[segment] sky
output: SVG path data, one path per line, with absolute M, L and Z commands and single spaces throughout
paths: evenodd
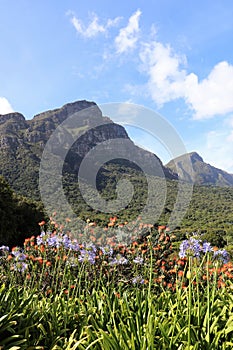
M 0 115 L 15 111 L 20 112 L 28 119 L 46 110 L 60 107 L 67 103 L 83 99 L 93 101 L 99 104 L 122 102 L 142 105 L 158 113 L 169 122 L 180 136 L 188 152 L 197 151 L 207 163 L 227 171 L 233 174 L 233 0 L 198 0 L 194 1 L 174 0 L 137 0 L 133 1 L 89 0 L 46 1 L 16 0 L 0 0 Z M 130 137 L 138 144 L 156 153 L 165 164 L 169 160 L 169 155 L 157 141 L 146 132 L 140 131 L 132 126 L 127 128 Z

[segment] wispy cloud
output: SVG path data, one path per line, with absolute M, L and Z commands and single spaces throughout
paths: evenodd
M 136 45 L 137 42 L 139 38 L 139 34 L 140 30 L 139 25 L 139 20 L 141 15 L 141 11 L 137 10 L 129 19 L 128 23 L 126 27 L 120 29 L 118 36 L 115 39 L 115 44 L 117 53 L 121 54 L 133 49 Z
M 186 76 L 186 71 L 180 67 L 185 64 L 186 60 L 185 56 L 180 56 L 174 53 L 170 45 L 165 45 L 157 41 L 153 41 L 149 43 L 143 43 L 140 51 L 139 55 L 141 62 L 140 70 L 149 77 L 146 85 L 147 91 L 154 101 L 159 105 L 166 103 L 182 96 L 184 91 L 183 86 Z
M 109 62 L 118 54 L 133 53 L 134 64 L 135 62 L 135 56 L 140 64 L 134 68 L 146 79 L 144 84 L 138 85 L 134 85 L 129 82 L 125 88 L 133 95 L 138 94 L 148 96 L 160 107 L 169 102 L 182 99 L 187 107 L 191 112 L 194 119 L 198 120 L 205 119 L 209 119 L 217 115 L 225 115 L 233 112 L 233 65 L 226 61 L 222 61 L 213 66 L 209 73 L 204 79 L 200 79 L 197 73 L 189 70 L 188 59 L 185 54 L 178 53 L 173 49 L 171 44 L 165 44 L 157 39 L 157 31 L 155 25 L 151 25 L 151 35 L 150 40 L 144 41 L 144 35 L 141 31 L 139 23 L 142 13 L 139 9 L 129 17 L 127 25 L 119 29 L 118 35 L 108 40 L 108 46 L 104 46 L 103 53 L 104 67 L 107 61 Z M 119 25 L 120 17 L 112 19 L 100 20 L 96 14 L 92 14 L 90 22 L 86 25 L 77 17 L 73 13 L 69 12 L 71 22 L 75 28 L 78 34 L 86 38 L 93 38 L 100 34 L 105 34 L 110 33 L 110 28 Z M 128 55 L 128 63 L 132 56 Z
M 218 115 L 223 115 L 233 111 L 233 66 L 225 61 L 220 62 L 214 66 L 208 76 L 200 82 L 198 75 L 194 73 L 188 73 L 186 68 L 188 64 L 186 56 L 178 55 L 170 46 L 157 41 L 152 41 L 148 43 L 142 43 L 139 55 L 141 63 L 140 69 L 142 73 L 146 75 L 148 79 L 145 87 L 148 94 L 159 106 L 171 101 L 182 98 L 194 113 L 194 119 L 206 119 Z
M 10 113 L 14 111 L 8 100 L 4 97 L 0 97 L 0 114 L 6 114 Z
M 122 17 L 117 17 L 113 19 L 107 19 L 106 23 L 105 24 L 101 24 L 100 25 L 98 16 L 94 13 L 92 14 L 90 23 L 86 26 L 83 24 L 82 20 L 75 16 L 72 12 L 68 12 L 69 15 L 71 15 L 71 22 L 79 35 L 87 38 L 91 38 L 95 37 L 100 34 L 104 34 L 107 33 L 108 29 L 112 27 L 117 26 L 121 18 Z

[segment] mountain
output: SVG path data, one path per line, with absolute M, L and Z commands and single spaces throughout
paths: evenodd
M 233 175 L 228 173 L 209 164 L 205 163 L 201 156 L 197 152 L 192 152 L 178 157 L 170 161 L 166 166 L 167 167 L 178 174 L 179 178 L 186 181 L 201 185 L 211 185 L 224 187 L 227 186 L 233 186 Z
M 14 190 L 19 193 L 35 199 L 40 199 L 39 186 L 39 170 L 41 158 L 46 145 L 51 138 L 55 130 L 59 130 L 53 138 L 52 153 L 60 160 L 65 155 L 63 168 L 67 181 L 71 180 L 76 181 L 79 167 L 83 159 L 93 147 L 104 142 L 110 142 L 107 146 L 107 150 L 113 158 L 116 149 L 111 149 L 110 141 L 115 139 L 119 143 L 119 147 L 124 148 L 125 152 L 122 157 L 130 161 L 119 159 L 115 163 L 122 172 L 122 167 L 127 166 L 135 170 L 135 165 L 130 160 L 136 159 L 142 167 L 153 170 L 150 175 L 161 176 L 171 179 L 177 179 L 177 175 L 173 173 L 170 169 L 165 168 L 160 160 L 157 156 L 134 145 L 128 136 L 124 128 L 117 124 L 113 123 L 111 119 L 103 116 L 101 111 L 96 103 L 83 100 L 64 105 L 63 107 L 41 113 L 28 120 L 20 113 L 12 113 L 4 115 L 0 115 L 0 154 L 1 160 L 0 173 L 9 183 Z M 107 166 L 100 177 L 100 183 L 107 182 L 107 179 L 112 175 L 111 171 L 107 171 Z M 94 166 L 97 160 L 93 158 L 90 164 Z M 152 162 L 156 164 L 156 169 L 151 167 Z M 59 125 L 61 129 L 57 129 Z M 52 168 L 52 164 L 48 164 Z M 136 167 L 139 172 L 141 170 Z

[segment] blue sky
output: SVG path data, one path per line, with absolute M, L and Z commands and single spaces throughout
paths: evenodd
M 12 111 L 21 112 L 28 119 L 43 111 L 59 107 L 67 103 L 82 99 L 94 101 L 99 104 L 115 102 L 127 102 L 140 104 L 157 112 L 171 123 L 182 139 L 188 151 L 197 151 L 208 163 L 233 173 L 233 12 L 233 2 L 229 0 L 196 1 L 172 0 L 140 0 L 136 1 L 78 0 L 57 1 L 0 0 L 0 40 L 1 44 L 0 67 L 0 114 Z M 127 130 L 137 143 L 154 151 L 165 163 L 170 159 L 150 135 L 142 133 L 131 127 Z

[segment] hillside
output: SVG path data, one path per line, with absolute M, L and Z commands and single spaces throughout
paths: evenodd
M 173 171 L 177 172 L 180 179 L 191 182 L 201 185 L 211 185 L 223 187 L 228 186 L 233 186 L 233 175 L 228 173 L 209 164 L 205 163 L 201 156 L 195 152 L 189 153 L 176 158 L 169 162 L 166 166 Z
M 72 115 L 76 114 L 75 123 L 75 128 L 63 130 L 62 138 L 58 141 L 57 148 L 62 147 L 68 152 L 64 162 L 64 172 L 68 177 L 77 174 L 78 169 L 82 159 L 96 144 L 113 139 L 117 139 L 128 140 L 128 148 L 126 151 L 130 160 L 131 154 L 136 154 L 143 164 L 147 165 L 155 161 L 158 165 L 158 174 L 154 173 L 153 175 L 159 175 L 164 172 L 166 177 L 172 179 L 176 178 L 176 175 L 171 171 L 163 166 L 159 158 L 153 154 L 135 146 L 128 136 L 124 128 L 121 126 L 112 122 L 109 118 L 103 117 L 101 112 L 97 105 L 93 102 L 83 101 L 78 101 L 66 105 L 61 108 L 44 112 L 35 116 L 30 120 L 26 120 L 22 114 L 16 113 L 12 113 L 5 115 L 0 115 L 0 154 L 1 160 L 0 175 L 4 176 L 15 191 L 21 194 L 29 196 L 35 199 L 39 199 L 39 191 L 38 184 L 40 160 L 45 146 L 55 129 Z M 136 168 L 131 164 L 132 168 Z
M 138 216 L 146 204 L 150 207 L 147 196 L 148 185 L 146 176 L 140 167 L 126 159 L 134 159 L 135 154 L 146 169 L 150 169 L 151 161 L 158 165 L 153 174 L 148 172 L 148 176 L 155 180 L 155 201 L 158 205 L 158 210 L 163 209 L 158 224 L 167 224 L 176 201 L 177 185 L 177 179 L 175 163 L 171 162 L 165 167 L 157 156 L 134 145 L 123 127 L 112 122 L 108 117 L 104 117 L 95 102 L 79 101 L 65 105 L 61 108 L 41 113 L 27 121 L 22 114 L 12 113 L 0 116 L 0 152 L 1 160 L 0 173 L 5 178 L 16 193 L 23 195 L 40 202 L 39 180 L 39 170 L 42 154 L 48 141 L 55 130 L 71 116 L 75 114 L 75 128 L 64 127 L 52 146 L 55 159 L 61 160 L 65 153 L 62 175 L 62 183 L 66 197 L 74 212 L 78 214 L 80 218 L 94 220 L 101 224 L 105 225 L 112 214 L 93 209 L 83 198 L 78 185 L 78 171 L 82 160 L 93 147 L 109 140 L 117 140 L 124 143 L 125 157 L 104 162 L 97 173 L 96 181 L 98 190 L 103 198 L 107 201 L 113 201 L 117 199 L 117 184 L 122 180 L 129 180 L 134 188 L 133 197 L 129 204 L 116 213 L 120 221 L 132 220 Z M 233 220 L 232 208 L 233 204 L 233 188 L 232 175 L 228 174 L 205 163 L 196 152 L 175 159 L 180 178 L 189 181 L 195 181 L 194 191 L 190 205 L 180 226 L 182 231 L 203 230 L 223 230 L 228 236 L 233 236 L 232 224 Z M 58 204 L 60 193 L 54 189 L 53 164 L 49 162 L 48 166 L 49 170 L 48 177 L 51 181 L 49 191 L 55 195 L 55 200 Z M 92 193 L 92 185 L 87 176 L 87 191 L 95 202 L 95 197 Z M 186 167 L 185 157 L 190 157 L 193 170 Z M 90 174 L 93 166 L 100 161 L 94 157 L 90 161 Z M 111 149 L 110 144 L 108 150 L 113 159 L 116 149 Z M 164 203 L 163 191 L 165 184 L 168 189 Z M 164 173 L 166 177 L 166 183 L 164 183 Z M 127 190 L 125 194 L 127 198 Z

